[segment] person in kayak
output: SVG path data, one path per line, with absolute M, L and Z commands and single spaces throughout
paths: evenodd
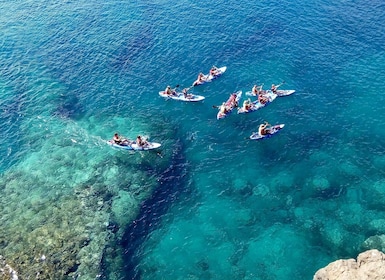
M 216 66 L 212 66 L 212 68 L 210 70 L 210 75 L 215 77 L 216 76 L 220 74 L 220 72 Z
M 267 96 L 266 98 L 265 94 L 264 96 L 261 90 L 258 95 L 258 102 L 262 104 L 266 104 L 269 100 Z
M 136 144 L 141 147 L 144 147 L 148 145 L 148 144 L 147 140 L 142 137 L 143 136 L 138 135 L 136 139 Z
M 194 96 L 193 95 L 188 93 L 189 88 L 185 88 L 182 90 L 182 94 L 183 93 L 185 98 L 188 99 L 192 99 Z
M 205 81 L 205 75 L 203 73 L 199 73 L 197 79 L 193 84 L 193 86 L 199 85 L 200 84 Z
M 129 140 L 121 137 L 118 133 L 115 133 L 113 137 L 113 142 L 116 144 L 124 146 L 129 145 Z
M 170 89 L 172 88 L 168 85 L 165 90 L 164 93 L 169 96 L 176 95 L 175 89 Z
M 256 96 L 261 92 L 262 92 L 262 88 L 263 86 L 262 84 L 259 88 L 257 85 L 254 85 L 252 89 L 252 94 Z
M 274 84 L 272 84 L 271 89 L 271 90 L 275 95 L 277 92 L 277 86 Z
M 238 103 L 236 99 L 237 99 L 237 95 L 236 93 L 232 93 L 226 103 L 226 107 L 227 106 L 231 108 L 237 107 L 238 105 Z
M 243 105 L 243 107 L 242 105 L 244 111 L 250 111 L 248 110 L 252 109 L 252 107 L 253 103 L 251 102 L 250 98 L 246 100 L 244 100 Z
M 259 125 L 258 133 L 261 137 L 262 136 L 270 134 L 270 129 L 271 125 L 267 122 L 265 120 L 265 123 Z
M 225 102 L 224 101 L 220 107 L 219 105 L 219 110 L 220 114 L 224 115 L 228 113 L 229 111 L 229 110 Z

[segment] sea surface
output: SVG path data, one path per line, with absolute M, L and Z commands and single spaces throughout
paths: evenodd
M 373 236 L 385 234 L 385 3 L 379 0 L 343 1 L 220 0 L 215 2 L 182 0 L 124 1 L 49 1 L 0 1 L 0 171 L 3 176 L 19 169 L 48 178 L 37 182 L 29 175 L 28 184 L 37 186 L 16 191 L 48 193 L 55 187 L 66 193 L 79 182 L 98 178 L 101 174 L 88 169 L 103 156 L 109 157 L 103 163 L 103 169 L 120 164 L 120 172 L 133 173 L 122 164 L 136 160 L 139 171 L 167 158 L 166 172 L 140 173 L 139 182 L 145 182 L 150 178 L 161 183 L 143 203 L 112 249 L 122 253 L 123 262 L 105 265 L 102 279 L 148 279 L 311 279 L 318 269 L 337 259 L 354 258 L 365 249 L 364 241 Z M 235 111 L 224 119 L 216 120 L 217 107 L 237 90 L 249 91 L 254 84 L 263 84 L 265 89 L 283 82 L 281 89 L 296 89 L 294 95 L 278 98 L 266 107 L 249 114 L 239 114 Z M 202 103 L 186 103 L 164 99 L 157 94 L 167 86 L 190 87 L 200 71 L 207 73 L 212 65 L 227 66 L 227 71 L 214 82 L 192 88 L 190 92 L 207 97 Z M 147 152 L 131 153 L 114 150 L 104 143 L 116 132 L 133 139 L 140 133 L 163 145 L 156 153 Z M 273 137 L 258 142 L 247 139 L 264 120 L 274 124 L 285 123 L 284 129 Z M 63 170 L 54 165 L 64 158 L 68 159 Z M 6 255 L 4 244 L 0 242 L 0 255 Z M 120 183 L 125 183 L 121 174 L 117 173 Z M 17 202 L 18 196 L 12 193 L 12 201 Z M 8 186 L 2 179 L 1 187 Z

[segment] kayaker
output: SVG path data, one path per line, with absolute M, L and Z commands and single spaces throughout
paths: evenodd
M 188 93 L 189 88 L 185 88 L 182 90 L 182 94 L 183 93 L 185 98 L 188 99 L 192 99 L 193 97 L 193 95 Z
M 175 95 L 175 90 L 171 89 L 172 88 L 168 85 L 165 90 L 165 92 L 164 90 L 165 94 L 170 96 Z
M 268 127 L 272 126 L 267 122 L 264 123 L 259 125 L 258 133 L 261 137 L 262 136 L 266 135 L 270 133 L 270 128 Z
M 254 95 L 258 95 L 259 91 L 257 85 L 254 85 L 252 89 L 253 96 Z
M 129 143 L 130 142 L 126 139 L 119 136 L 118 133 L 115 133 L 113 137 L 113 140 L 115 144 L 122 145 L 128 145 Z
M 147 140 L 143 139 L 139 134 L 136 139 L 136 142 L 138 146 L 143 147 L 147 145 L 148 145 L 148 144 Z
M 223 102 L 221 106 L 219 108 L 220 114 L 224 115 L 228 113 L 228 109 L 225 102 Z
M 252 94 L 256 96 L 257 95 L 260 93 L 262 93 L 262 91 L 263 85 L 259 86 L 259 87 L 256 85 L 254 85 L 252 89 Z
M 195 86 L 201 84 L 203 81 L 204 83 L 205 77 L 203 73 L 199 73 L 197 79 L 193 84 L 193 86 Z
M 275 95 L 277 91 L 277 87 L 274 83 L 273 85 L 272 83 L 271 90 Z
M 113 141 L 117 144 L 120 144 L 122 140 L 120 136 L 119 137 L 118 133 L 115 133 L 113 137 Z
M 210 74 L 211 76 L 215 76 L 219 74 L 218 69 L 217 67 L 213 66 L 210 70 Z
M 250 110 L 252 106 L 252 102 L 251 102 L 250 98 L 246 100 L 244 100 L 243 104 L 243 108 L 245 111 L 249 111 Z
M 263 95 L 261 91 L 260 91 L 258 95 L 258 102 L 262 104 L 266 104 L 269 100 L 266 96 Z
M 227 106 L 232 107 L 237 107 L 238 105 L 238 103 L 236 99 L 237 99 L 237 95 L 236 93 L 232 93 L 226 103 Z

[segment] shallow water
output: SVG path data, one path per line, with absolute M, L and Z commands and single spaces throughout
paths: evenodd
M 317 1 L 269 1 L 255 2 L 221 1 L 209 6 L 204 1 L 156 1 L 144 3 L 103 2 L 65 2 L 48 4 L 34 1 L 21 3 L 2 3 L 0 55 L 1 134 L 0 169 L 4 174 L 15 167 L 41 174 L 38 167 L 44 157 L 53 153 L 56 158 L 68 157 L 66 172 L 45 169 L 42 176 L 53 176 L 65 189 L 85 180 L 83 176 L 98 177 L 95 173 L 81 173 L 106 154 L 110 157 L 104 163 L 113 167 L 116 160 L 138 162 L 137 167 L 156 163 L 157 157 L 146 153 L 137 158 L 111 150 L 102 143 L 116 131 L 132 138 L 142 133 L 163 144 L 160 153 L 171 158 L 169 171 L 154 175 L 163 184 L 144 205 L 135 223 L 128 226 L 123 242 L 115 245 L 124 252 L 125 266 L 116 268 L 115 273 L 126 279 L 310 279 L 317 269 L 338 258 L 351 258 L 361 251 L 363 241 L 374 234 L 383 234 L 385 228 L 374 222 L 382 219 L 385 201 L 382 190 L 385 159 L 383 155 L 385 130 L 383 101 L 385 66 L 384 52 L 385 38 L 384 4 L 380 1 L 328 3 Z M 292 96 L 278 98 L 265 108 L 251 114 L 239 115 L 235 112 L 223 120 L 216 120 L 217 110 L 212 107 L 226 100 L 231 92 L 238 90 L 248 91 L 256 82 L 266 87 L 283 81 L 282 89 L 296 89 Z M 206 97 L 205 102 L 194 104 L 164 100 L 156 94 L 167 85 L 189 87 L 199 72 L 206 72 L 212 65 L 227 66 L 226 74 L 211 83 L 194 88 L 192 92 Z M 247 138 L 263 120 L 286 125 L 280 133 L 268 140 L 250 142 Z M 75 150 L 55 149 L 52 145 L 74 145 Z

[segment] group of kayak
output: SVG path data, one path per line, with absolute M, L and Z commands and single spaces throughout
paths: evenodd
M 222 113 L 226 112 L 230 112 L 235 108 L 233 107 L 238 107 L 238 114 L 254 112 L 255 111 L 266 106 L 280 96 L 286 96 L 291 94 L 295 92 L 295 90 L 277 90 L 284 82 L 280 83 L 282 84 L 276 85 L 273 84 L 270 90 L 263 90 L 263 85 L 260 86 L 254 85 L 251 91 L 246 92 L 246 96 L 253 96 L 258 98 L 254 102 L 249 98 L 244 101 L 240 108 L 238 103 L 234 106 L 229 106 L 225 102 L 219 107 L 220 111 L 217 116 L 218 119 L 222 118 L 227 115 Z M 239 96 L 243 93 L 240 91 L 230 95 L 230 97 L 235 94 Z
M 217 119 L 223 119 L 228 115 L 236 108 L 238 108 L 238 114 L 249 113 L 264 107 L 273 101 L 278 97 L 291 95 L 296 90 L 282 90 L 278 88 L 285 82 L 280 83 L 282 84 L 275 85 L 273 84 L 269 90 L 263 90 L 263 84 L 259 86 L 254 85 L 251 91 L 248 91 L 244 94 L 251 97 L 258 97 L 254 102 L 249 98 L 243 102 L 242 107 L 239 107 L 239 102 L 242 96 L 242 91 L 238 91 L 231 94 L 229 98 L 219 106 L 212 106 L 218 109 Z M 159 91 L 159 95 L 165 98 L 188 102 L 195 102 L 204 100 L 205 96 L 195 95 L 188 92 L 191 88 L 211 82 L 222 75 L 227 70 L 227 66 L 221 67 L 217 67 L 213 66 L 210 70 L 208 74 L 199 73 L 197 78 L 190 87 L 184 88 L 178 92 L 179 84 L 172 88 L 168 85 L 164 91 Z M 106 142 L 113 147 L 129 150 L 149 150 L 157 148 L 161 146 L 161 144 L 147 141 L 145 137 L 138 135 L 135 141 L 124 138 L 115 133 L 114 138 Z M 267 122 L 266 122 L 259 125 L 258 132 L 253 132 L 249 138 L 253 140 L 257 140 L 270 137 L 280 131 L 284 126 L 284 124 L 271 125 Z
M 199 73 L 197 79 L 193 82 L 192 86 L 196 86 L 205 84 L 214 80 L 220 76 L 225 72 L 227 68 L 226 66 L 218 68 L 219 67 L 214 66 L 213 65 L 208 74 Z
M 116 148 L 119 148 L 127 150 L 149 150 L 157 148 L 161 146 L 161 144 L 153 142 L 149 142 L 144 136 L 138 135 L 135 141 L 122 137 L 117 133 L 115 133 L 112 139 L 106 142 L 110 145 Z
M 258 97 L 254 102 L 249 98 L 244 101 L 241 107 L 239 106 L 239 102 L 242 96 L 242 91 L 231 93 L 229 98 L 219 106 L 212 106 L 218 109 L 217 120 L 222 119 L 229 115 L 236 107 L 238 114 L 253 112 L 264 107 L 273 101 L 278 97 L 291 95 L 296 90 L 282 90 L 278 88 L 284 84 L 284 82 L 277 85 L 273 84 L 269 90 L 263 90 L 263 83 L 260 86 L 254 85 L 251 91 L 247 91 L 245 94 L 251 97 Z M 191 87 L 182 89 L 182 92 L 177 92 L 178 84 L 173 90 L 169 85 L 164 91 L 160 91 L 159 94 L 163 97 L 184 101 L 200 101 L 206 99 L 202 96 L 196 95 L 187 92 L 190 88 L 210 82 L 219 77 L 227 70 L 226 66 L 220 68 L 213 66 L 210 70 L 208 74 L 199 73 L 197 78 L 193 83 Z M 284 126 L 284 124 L 279 124 L 273 126 L 267 123 L 260 124 L 258 131 L 253 133 L 250 137 L 250 139 L 262 139 L 270 136 L 281 130 Z
M 189 102 L 195 102 L 205 100 L 205 96 L 195 95 L 188 92 L 191 88 L 206 83 L 210 82 L 214 80 L 220 76 L 225 72 L 227 67 L 223 67 L 219 68 L 213 66 L 210 70 L 208 74 L 199 73 L 197 80 L 194 81 L 191 87 L 185 88 L 180 92 L 177 91 L 179 85 L 175 86 L 175 88 L 171 88 L 171 86 L 167 86 L 165 90 L 159 92 L 159 95 L 163 97 L 172 99 L 177 100 Z M 118 133 L 115 133 L 112 139 L 106 142 L 110 145 L 117 148 L 128 150 L 149 150 L 157 148 L 162 144 L 154 142 L 149 142 L 145 137 L 138 135 L 135 141 L 130 140 L 126 138 L 119 136 Z
M 206 83 L 211 82 L 222 75 L 226 71 L 227 67 L 225 66 L 219 68 L 213 65 L 208 74 L 199 73 L 197 79 L 193 82 L 191 86 L 186 88 L 182 89 L 182 91 L 178 92 L 179 85 L 176 85 L 175 88 L 171 88 L 171 86 L 167 86 L 164 91 L 159 91 L 159 95 L 165 98 L 188 102 L 196 102 L 201 101 L 205 99 L 205 97 L 200 95 L 195 95 L 188 92 L 191 88 L 197 86 L 202 85 Z
M 190 102 L 195 102 L 204 100 L 205 98 L 204 96 L 196 95 L 190 93 L 187 91 L 191 88 L 184 88 L 181 92 L 177 92 L 177 88 L 180 86 L 178 85 L 173 89 L 169 86 L 167 86 L 165 90 L 159 92 L 159 95 L 165 98 L 168 98 L 181 101 Z
M 238 108 L 238 114 L 254 112 L 255 111 L 266 106 L 280 96 L 286 96 L 290 95 L 296 91 L 294 90 L 282 90 L 278 89 L 284 82 L 280 83 L 282 84 L 276 85 L 273 84 L 269 90 L 263 90 L 263 84 L 260 86 L 254 85 L 251 91 L 246 92 L 246 96 L 253 96 L 258 98 L 254 102 L 249 98 L 244 101 L 241 107 L 239 107 L 239 101 L 242 95 L 242 91 L 235 92 L 230 95 L 229 99 L 220 106 L 212 106 L 218 108 L 217 119 L 221 119 L 225 117 L 229 114 L 236 108 Z M 259 125 L 258 132 L 253 132 L 249 139 L 256 140 L 262 139 L 270 137 L 280 131 L 284 126 L 284 124 L 279 124 L 273 126 L 266 122 Z

